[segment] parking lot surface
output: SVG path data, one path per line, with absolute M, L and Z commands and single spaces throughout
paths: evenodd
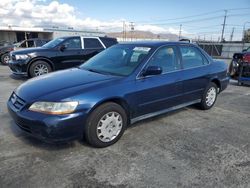
M 12 76 L 7 66 L 0 66 L 0 187 L 108 187 L 233 187 L 250 187 L 250 87 L 237 86 L 236 82 L 232 81 L 227 89 L 219 95 L 215 106 L 210 111 L 202 111 L 193 106 L 137 123 L 129 127 L 121 139 L 116 144 L 106 148 L 98 149 L 90 147 L 83 141 L 78 141 L 62 144 L 47 144 L 27 136 L 19 130 L 7 112 L 6 103 L 11 93 L 15 88 L 27 79 Z

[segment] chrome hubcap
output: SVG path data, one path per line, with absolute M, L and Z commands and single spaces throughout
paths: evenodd
M 5 56 L 4 59 L 3 59 L 5 64 L 7 64 L 10 59 L 10 57 L 9 56 Z
M 122 129 L 123 123 L 123 122 L 122 118 L 120 114 L 116 112 L 109 112 L 103 116 L 99 121 L 97 127 L 97 137 L 103 142 L 109 142 L 113 140 L 118 136 Z
M 35 66 L 34 71 L 35 75 L 37 76 L 41 75 L 46 74 L 49 72 L 48 67 L 42 64 L 39 64 Z
M 208 106 L 212 106 L 214 104 L 216 97 L 217 93 L 216 88 L 212 87 L 207 91 L 206 100 L 207 107 Z

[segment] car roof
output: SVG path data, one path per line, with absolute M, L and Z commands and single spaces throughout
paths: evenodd
M 65 38 L 63 39 L 70 38 L 78 37 L 87 38 L 97 38 L 104 39 L 102 38 L 107 39 L 117 39 L 115 38 L 110 37 L 102 36 L 104 37 L 98 36 L 82 36 L 77 35 L 73 36 L 69 36 L 57 37 L 60 38 Z
M 136 42 L 132 41 L 134 42 L 120 42 L 120 44 L 124 44 L 137 45 L 143 46 L 143 45 L 147 46 L 158 47 L 166 45 L 188 45 L 195 46 L 194 44 L 185 42 L 173 41 L 174 42 L 164 41 L 134 41 Z

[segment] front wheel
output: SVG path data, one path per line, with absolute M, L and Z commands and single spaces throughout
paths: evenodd
M 203 95 L 201 103 L 200 102 L 201 109 L 206 110 L 210 109 L 211 108 L 212 108 L 215 103 L 217 98 L 218 88 L 216 84 L 212 82 L 211 82 L 205 90 L 204 94 Z
M 29 73 L 30 77 L 35 77 L 46 74 L 52 71 L 51 67 L 47 62 L 43 61 L 39 61 L 41 60 L 37 61 L 31 64 L 30 68 L 29 69 Z
M 1 62 L 3 65 L 7 65 L 10 59 L 9 53 L 5 53 L 7 54 L 3 54 L 1 57 Z
M 117 104 L 112 102 L 108 102 L 96 108 L 90 115 L 86 123 L 85 132 L 85 137 L 87 142 L 92 146 L 101 148 L 102 147 L 106 147 L 111 145 L 118 141 L 123 134 L 127 126 L 127 116 L 124 110 L 121 106 Z

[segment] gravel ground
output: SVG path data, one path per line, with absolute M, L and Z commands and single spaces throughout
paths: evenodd
M 216 105 L 210 111 L 202 111 L 194 107 L 189 107 L 135 124 L 129 127 L 119 142 L 112 146 L 102 149 L 91 148 L 82 141 L 75 141 L 64 144 L 46 144 L 23 134 L 15 124 L 7 112 L 6 102 L 13 89 L 26 80 L 11 75 L 8 67 L 0 66 L 0 187 L 44 187 L 48 188 L 54 187 L 168 187 L 250 187 L 250 87 L 241 87 L 232 81 L 227 89 L 219 95 Z

